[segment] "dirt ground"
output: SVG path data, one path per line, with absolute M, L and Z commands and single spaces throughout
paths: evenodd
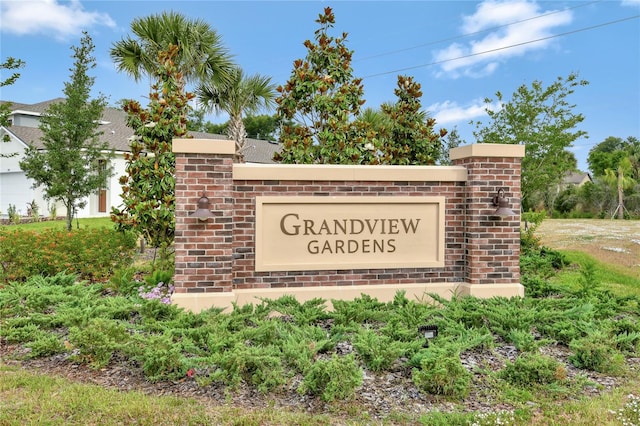
M 581 251 L 589 254 L 600 261 L 620 265 L 630 275 L 640 278 L 640 221 L 599 219 L 545 219 L 534 234 L 540 236 L 544 245 L 556 249 Z

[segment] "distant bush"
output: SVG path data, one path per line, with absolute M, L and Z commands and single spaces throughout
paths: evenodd
M 298 393 L 305 394 L 320 395 L 324 401 L 344 400 L 355 397 L 355 390 L 362 385 L 363 378 L 361 369 L 358 365 L 353 354 L 343 356 L 339 356 L 334 354 L 331 359 L 316 361 L 305 376 L 303 381 L 298 389 Z
M 528 387 L 538 384 L 549 384 L 566 379 L 566 369 L 560 362 L 548 356 L 541 355 L 537 353 L 526 353 L 521 355 L 513 362 L 507 361 L 505 368 L 500 372 L 499 377 L 516 386 Z
M 469 393 L 471 381 L 471 375 L 462 364 L 460 358 L 460 354 L 451 348 L 437 348 L 433 347 L 425 350 L 415 356 L 413 362 L 419 362 L 419 368 L 412 368 L 412 380 L 417 387 L 424 392 L 459 399 L 466 397 Z
M 98 229 L 78 229 L 72 232 L 57 230 L 33 231 L 0 229 L 0 282 L 23 281 L 34 275 L 52 276 L 62 272 L 72 273 L 83 279 L 94 281 L 107 279 L 115 269 L 127 266 L 132 262 L 136 241 L 134 235 L 104 228 Z

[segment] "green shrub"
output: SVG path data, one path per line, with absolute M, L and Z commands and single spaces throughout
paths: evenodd
M 42 334 L 39 338 L 25 346 L 31 348 L 31 352 L 29 356 L 35 358 L 49 356 L 59 353 L 64 352 L 65 348 L 63 344 L 58 337 L 52 334 Z
M 361 359 L 370 370 L 376 372 L 387 370 L 395 360 L 406 353 L 409 349 L 408 345 L 398 341 L 394 341 L 390 338 L 386 336 L 382 336 L 370 329 L 364 328 L 353 338 L 353 345 Z
M 188 369 L 186 360 L 182 353 L 182 347 L 166 335 L 134 335 L 129 343 L 122 348 L 125 354 L 135 360 L 142 366 L 142 370 L 145 376 L 149 381 L 154 382 L 165 380 L 173 380 L 184 378 Z
M 566 379 L 566 371 L 564 366 L 559 362 L 553 358 L 536 353 L 526 353 L 517 357 L 514 362 L 507 361 L 505 368 L 499 373 L 499 377 L 514 385 L 522 387 L 529 387 L 534 385 L 554 383 Z
M 115 269 L 129 265 L 132 261 L 136 238 L 131 233 L 123 233 L 103 228 L 89 228 L 76 230 L 72 232 L 50 229 L 39 232 L 10 229 L 0 229 L 0 281 L 26 281 L 29 277 L 37 275 L 52 276 L 62 272 L 72 273 L 83 279 L 94 281 L 104 280 L 110 276 Z
M 624 357 L 620 352 L 616 350 L 613 343 L 604 335 L 600 332 L 596 331 L 582 338 L 576 339 L 571 342 L 569 346 L 573 353 L 568 360 L 576 367 L 589 370 L 616 375 L 622 373 L 625 363 Z
M 360 298 L 356 298 L 352 301 L 348 300 L 331 300 L 334 308 L 333 317 L 336 324 L 347 325 L 354 323 L 359 324 L 380 322 L 385 316 L 385 310 L 386 304 L 366 294 L 362 294 Z
M 418 354 L 413 359 L 414 364 L 419 357 L 419 368 L 412 369 L 412 379 L 415 385 L 420 389 L 425 392 L 437 395 L 441 395 L 458 399 L 462 399 L 468 395 L 470 387 L 471 375 L 462 364 L 460 358 L 460 354 L 452 348 L 429 347 Z
M 549 339 L 544 339 L 536 340 L 535 336 L 529 330 L 513 329 L 508 333 L 507 337 L 507 341 L 512 342 L 516 348 L 520 351 L 525 352 L 531 352 L 535 351 L 542 346 L 549 343 Z
M 267 347 L 246 346 L 240 343 L 232 349 L 211 355 L 211 359 L 217 370 L 210 376 L 213 380 L 222 382 L 232 387 L 236 387 L 243 380 L 256 386 L 258 390 L 264 393 L 282 386 L 285 381 L 284 371 L 281 361 L 280 351 L 273 346 Z
M 95 368 L 102 368 L 108 364 L 114 352 L 120 350 L 125 343 L 129 340 L 129 336 L 125 327 L 119 324 L 114 321 L 100 318 L 94 318 L 88 322 L 85 327 L 71 327 L 69 330 L 68 342 L 80 352 L 74 356 L 74 360 L 84 363 L 88 363 Z
M 550 284 L 547 279 L 537 275 L 525 274 L 521 276 L 521 283 L 525 288 L 525 297 L 531 297 L 538 298 L 547 297 L 557 292 L 557 290 L 552 286 Z
M 535 235 L 535 231 L 542 222 L 546 216 L 545 211 L 539 212 L 528 211 L 522 213 L 522 220 L 524 223 L 524 229 L 521 230 L 521 247 L 523 254 L 532 249 L 536 249 L 540 247 L 540 238 Z
M 354 354 L 349 354 L 345 356 L 341 356 L 334 354 L 330 360 L 317 360 L 311 367 L 305 376 L 298 390 L 302 394 L 306 393 L 320 396 L 325 401 L 344 400 L 353 398 L 355 394 L 355 390 L 362 385 L 362 372 L 355 360 Z

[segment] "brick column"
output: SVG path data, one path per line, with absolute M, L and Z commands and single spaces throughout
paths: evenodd
M 525 150 L 524 145 L 494 144 L 477 144 L 451 149 L 450 156 L 454 164 L 464 166 L 467 170 L 467 180 L 465 194 L 466 213 L 465 250 L 466 265 L 464 277 L 469 294 L 481 296 L 490 291 L 495 292 L 495 287 L 503 287 L 505 295 L 524 295 L 524 289 L 519 282 L 520 276 L 519 260 L 520 256 L 520 233 L 521 163 Z M 491 200 L 500 188 L 504 189 L 504 194 L 509 200 L 509 206 L 515 212 L 513 216 L 500 217 L 493 215 L 496 209 Z
M 175 270 L 174 279 L 176 290 L 173 299 L 183 306 L 191 307 L 196 310 L 203 307 L 208 307 L 206 293 L 232 292 L 232 249 L 233 183 L 233 157 L 235 153 L 235 145 L 233 141 L 223 141 L 207 139 L 175 139 L 172 144 L 176 159 L 176 210 L 175 249 Z M 188 216 L 197 208 L 198 201 L 204 194 L 210 199 L 210 209 L 214 216 L 205 222 Z

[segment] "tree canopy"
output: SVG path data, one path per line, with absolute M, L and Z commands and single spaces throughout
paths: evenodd
M 294 60 L 291 76 L 285 85 L 277 88 L 280 95 L 276 100 L 278 114 L 284 121 L 291 120 L 293 124 L 282 126 L 280 138 L 283 147 L 281 152 L 276 154 L 275 160 L 285 163 L 356 163 L 366 162 L 367 150 L 365 146 L 368 141 L 366 135 L 367 131 L 353 122 L 363 104 L 363 87 L 359 78 L 354 78 L 351 63 L 353 51 L 346 47 L 347 32 L 340 37 L 329 36 L 329 30 L 335 25 L 335 17 L 331 8 L 327 6 L 316 21 L 320 26 L 315 32 L 315 42 L 308 40 L 304 42 L 307 52 L 305 59 Z
M 271 78 L 257 74 L 246 77 L 241 68 L 236 67 L 230 72 L 230 81 L 222 83 L 211 81 L 201 83 L 196 90 L 196 95 L 200 104 L 208 111 L 225 112 L 229 114 L 229 119 L 227 131 L 229 139 L 234 140 L 236 145 L 236 159 L 241 162 L 244 156 L 245 140 L 247 134 L 243 119 L 245 114 L 253 114 L 263 109 L 269 110 L 274 105 L 275 91 L 275 85 L 271 83 Z
M 157 82 L 152 87 L 148 109 L 142 108 L 137 101 L 132 100 L 124 107 L 127 114 L 127 125 L 135 131 L 131 143 L 131 153 L 126 155 L 126 175 L 121 176 L 123 207 L 112 209 L 111 218 L 122 229 L 132 229 L 143 235 L 148 244 L 153 247 L 162 249 L 164 254 L 173 241 L 175 230 L 175 157 L 172 151 L 172 142 L 174 138 L 187 136 L 187 113 L 189 100 L 193 98 L 192 94 L 183 92 L 185 83 L 175 64 L 174 58 L 178 55 L 179 50 L 178 46 L 170 46 L 167 52 L 160 52 L 159 59 L 160 67 L 156 70 Z
M 223 45 L 220 35 L 207 23 L 201 19 L 190 20 L 179 13 L 171 11 L 165 11 L 161 13 L 134 19 L 131 24 L 131 29 L 136 38 L 129 36 L 113 44 L 110 50 L 110 54 L 118 69 L 132 76 L 137 82 L 145 75 L 155 80 L 159 54 L 164 51 L 168 51 L 170 45 L 177 46 L 179 50 L 174 60 L 176 69 L 183 74 L 186 81 L 228 81 L 233 65 L 230 55 Z
M 567 78 L 559 77 L 551 84 L 545 87 L 541 81 L 534 81 L 530 86 L 522 85 L 513 94 L 511 100 L 505 100 L 501 92 L 496 92 L 496 99 L 501 106 L 497 111 L 492 108 L 493 99 L 485 98 L 485 110 L 489 117 L 489 124 L 476 123 L 476 129 L 473 133 L 479 142 L 490 143 L 525 144 L 526 154 L 522 162 L 522 205 L 525 210 L 536 207 L 535 197 L 544 197 L 549 188 L 555 188 L 566 174 L 578 167 L 574 154 L 568 150 L 577 139 L 586 136 L 586 132 L 576 128 L 585 119 L 582 114 L 574 112 L 575 105 L 569 103 L 568 99 L 578 86 L 586 86 L 589 82 L 579 79 L 577 74 L 571 73 Z M 552 208 L 551 200 L 545 199 L 546 208 Z
M 439 159 L 442 149 L 442 139 L 448 132 L 442 128 L 438 133 L 434 129 L 436 121 L 421 110 L 421 100 L 422 95 L 421 86 L 408 76 L 398 76 L 397 88 L 394 90 L 398 100 L 393 104 L 382 104 L 382 113 L 387 117 L 379 128 L 380 142 L 376 148 L 380 157 L 379 162 L 384 164 L 417 165 L 433 164 Z
M 71 80 L 64 85 L 65 99 L 61 102 L 52 104 L 42 116 L 40 120 L 40 127 L 44 149 L 40 150 L 34 145 L 29 146 L 20 165 L 26 176 L 34 181 L 34 187 L 44 186 L 44 198 L 60 201 L 67 210 L 67 229 L 71 230 L 74 210 L 85 206 L 86 202 L 85 198 L 106 186 L 106 181 L 112 173 L 111 165 L 107 160 L 113 156 L 107 143 L 100 140 L 99 122 L 107 101 L 102 95 L 92 100 L 88 99 L 96 77 L 90 77 L 87 73 L 97 65 L 92 54 L 95 47 L 90 36 L 85 31 L 78 47 L 72 47 L 75 62 L 71 70 Z
M 11 111 L 11 102 L 5 102 L 0 105 L 0 126 L 8 127 L 10 125 L 9 118 Z M 0 69 L 5 70 L 16 70 L 21 68 L 25 65 L 23 61 L 9 56 L 3 63 L 0 63 Z M 14 84 L 16 80 L 20 77 L 20 73 L 14 71 L 9 77 L 3 80 L 0 80 L 0 87 L 2 87 Z M 7 154 L 0 154 L 0 157 L 15 156 L 18 153 Z M 5 134 L 2 141 L 5 142 L 9 142 L 9 136 Z
M 66 219 L 67 229 L 72 230 L 72 220 L 75 209 L 84 207 L 87 197 L 105 186 L 108 177 L 113 173 L 108 159 L 113 155 L 107 143 L 100 140 L 99 122 L 106 104 L 104 95 L 90 101 L 90 94 L 95 78 L 88 75 L 88 71 L 96 66 L 92 53 L 95 48 L 91 38 L 85 31 L 79 47 L 72 47 L 75 62 L 71 70 L 71 80 L 64 85 L 65 100 L 52 104 L 42 116 L 39 127 L 43 133 L 42 139 L 45 148 L 41 150 L 31 144 L 26 151 L 23 160 L 19 163 L 26 176 L 34 181 L 34 187 L 43 186 L 45 198 L 60 201 L 67 210 Z
M 640 141 L 637 137 L 629 136 L 625 141 L 621 138 L 611 136 L 593 147 L 589 152 L 587 159 L 590 169 L 594 176 L 601 176 L 605 175 L 607 169 L 616 170 L 621 161 L 625 158 L 629 158 L 631 162 L 631 171 L 634 176 L 638 177 L 638 167 L 640 164 Z

